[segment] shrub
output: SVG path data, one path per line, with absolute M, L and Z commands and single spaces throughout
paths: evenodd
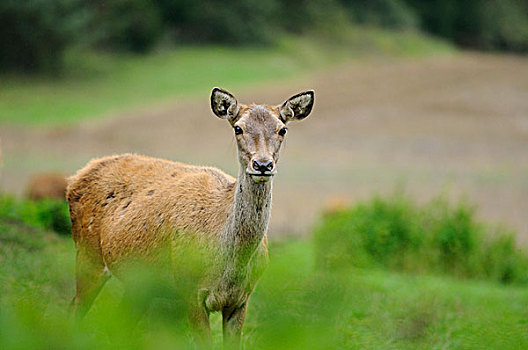
M 211 43 L 245 45 L 264 45 L 274 43 L 278 33 L 287 32 L 296 34 L 313 33 L 320 33 L 328 38 L 339 36 L 341 28 L 348 23 L 346 12 L 338 0 L 298 0 L 284 1 L 270 0 L 266 1 L 252 0 L 235 0 L 228 3 L 218 0 L 201 1 L 201 2 L 186 0 L 177 1 L 165 0 L 155 0 L 163 14 L 165 22 L 173 29 L 178 39 L 185 42 L 197 43 Z
M 253 0 L 233 0 L 228 3 L 218 0 L 199 1 L 185 0 L 178 1 L 164 0 L 155 0 L 163 14 L 165 22 L 174 30 L 178 39 L 182 41 L 194 43 L 213 42 L 211 43 L 248 44 L 257 45 L 271 42 L 273 38 L 273 31 L 274 17 L 277 4 L 274 0 L 267 1 Z
M 528 264 L 528 257 L 521 251 L 517 249 L 513 233 L 507 233 L 504 229 L 500 229 L 496 233 L 497 238 L 491 241 L 486 245 L 481 253 L 482 255 L 480 260 L 482 263 L 481 267 L 485 275 L 495 280 L 505 283 L 510 283 L 519 281 L 524 283 L 528 282 L 527 270 Z
M 430 272 L 438 272 L 460 277 L 490 278 L 505 283 L 528 283 L 528 258 L 517 248 L 512 234 L 505 234 L 503 230 L 490 228 L 476 220 L 474 208 L 463 202 L 453 205 L 443 198 L 438 198 L 421 208 L 402 194 L 396 194 L 386 200 L 378 197 L 350 208 L 325 213 L 314 231 L 317 267 L 333 269 L 343 266 L 370 267 L 379 267 L 419 273 Z
M 403 196 L 397 195 L 387 201 L 377 197 L 366 203 L 361 203 L 352 208 L 325 213 L 321 222 L 315 230 L 315 243 L 317 251 L 317 264 L 333 268 L 343 264 L 351 264 L 358 267 L 380 266 L 387 266 L 393 268 L 403 268 L 408 265 L 407 261 L 411 255 L 419 254 L 419 249 L 422 245 L 423 238 L 420 231 L 419 223 L 415 214 L 417 210 L 413 203 Z
M 39 220 L 44 228 L 52 230 L 61 235 L 67 235 L 71 234 L 71 224 L 67 202 L 63 201 L 46 199 L 48 200 L 42 200 L 36 203 L 38 216 Z
M 156 4 L 151 0 L 116 0 L 112 1 L 94 0 L 94 8 L 97 14 L 93 25 L 94 31 L 98 32 L 98 45 L 104 48 L 141 53 L 149 51 L 161 36 L 163 27 L 160 11 Z
M 479 29 L 479 34 L 478 47 L 486 49 L 492 49 L 507 50 L 521 52 L 528 52 L 528 5 L 519 3 L 514 0 L 504 1 L 500 0 L 486 2 L 483 7 L 481 17 L 481 26 Z
M 346 10 L 338 0 L 290 0 L 281 2 L 277 16 L 277 25 L 285 31 L 296 34 L 310 33 L 320 33 L 329 38 L 334 38 L 340 35 L 341 29 L 348 24 Z
M 341 0 L 340 1 L 348 11 L 351 19 L 354 23 L 365 24 L 384 28 L 395 29 L 403 29 L 414 28 L 418 26 L 419 22 L 418 18 L 414 10 L 403 0 L 375 0 L 367 1 Z
M 22 222 L 28 225 L 40 228 L 54 231 L 59 234 L 64 235 L 71 234 L 71 224 L 69 214 L 68 204 L 64 201 L 47 199 L 39 201 L 23 200 L 18 200 L 9 196 L 0 194 L 0 219 L 9 221 Z
M 422 28 L 429 32 L 449 39 L 460 45 L 481 49 L 507 50 L 511 51 L 528 52 L 528 4 L 520 0 L 469 0 L 465 1 L 449 0 L 436 0 L 432 1 L 414 0 L 405 0 L 420 15 Z
M 89 16 L 89 11 L 83 0 L 28 0 L 24 1 L 8 0 L 2 0 L 0 4 L 0 70 L 6 71 L 11 70 L 17 70 L 30 73 L 39 72 L 48 72 L 55 73 L 59 71 L 63 62 L 63 54 L 66 47 L 74 40 L 79 40 L 80 33 L 87 23 Z
M 482 237 L 482 225 L 476 222 L 474 216 L 474 208 L 464 203 L 460 203 L 453 207 L 443 198 L 438 198 L 425 207 L 417 214 L 421 221 L 420 224 L 421 234 L 427 237 L 426 248 L 426 257 L 430 263 L 432 269 L 436 269 L 456 275 L 469 276 L 473 275 L 477 273 L 474 263 L 474 256 Z

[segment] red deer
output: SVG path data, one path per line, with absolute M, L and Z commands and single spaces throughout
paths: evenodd
M 219 88 L 214 88 L 211 97 L 211 109 L 217 117 L 227 120 L 233 129 L 237 144 L 240 169 L 236 179 L 216 168 L 188 165 L 171 161 L 131 154 L 118 155 L 93 160 L 70 179 L 67 193 L 76 249 L 76 294 L 72 303 L 75 312 L 82 316 L 89 308 L 108 277 L 108 271 L 120 279 L 120 266 L 127 260 L 141 258 L 152 263 L 157 262 L 162 248 L 193 236 L 212 253 L 211 261 L 206 262 L 198 283 L 191 293 L 189 301 L 189 319 L 198 339 L 206 344 L 210 342 L 209 313 L 222 312 L 225 345 L 239 346 L 249 298 L 267 263 L 267 231 L 271 207 L 272 177 L 276 175 L 279 152 L 287 130 L 286 125 L 291 121 L 304 119 L 310 114 L 314 101 L 314 91 L 310 90 L 296 95 L 277 106 L 252 104 L 248 105 L 239 104 L 232 94 Z M 169 259 L 177 260 L 175 250 L 170 250 Z

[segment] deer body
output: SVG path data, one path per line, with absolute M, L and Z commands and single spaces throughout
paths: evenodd
M 109 157 L 93 160 L 70 179 L 67 193 L 76 249 L 76 269 L 77 291 L 72 305 L 80 316 L 87 311 L 108 277 L 107 270 L 119 278 L 127 272 L 121 268 L 131 261 L 141 261 L 152 265 L 173 267 L 176 275 L 178 262 L 185 261 L 177 248 L 181 242 L 196 241 L 208 251 L 208 260 L 201 262 L 200 278 L 189 293 L 189 316 L 199 338 L 207 342 L 209 338 L 209 312 L 221 311 L 223 315 L 224 341 L 236 346 L 239 341 L 244 320 L 248 299 L 267 262 L 267 229 L 270 216 L 272 179 L 286 122 L 294 118 L 301 119 L 310 112 L 313 101 L 313 91 L 294 96 L 279 107 L 256 105 L 247 106 L 239 105 L 232 95 L 223 90 L 215 88 L 211 97 L 211 104 L 215 114 L 231 123 L 237 136 L 240 171 L 236 179 L 215 168 L 195 166 L 159 159 L 130 154 Z

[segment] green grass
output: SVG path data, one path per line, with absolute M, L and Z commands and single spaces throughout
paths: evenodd
M 43 77 L 34 78 L 14 76 L 5 76 L 0 79 L 0 123 L 14 123 L 26 125 L 47 125 L 70 124 L 86 118 L 98 117 L 133 108 L 150 106 L 155 103 L 164 103 L 197 95 L 207 96 L 213 86 L 219 85 L 233 90 L 251 84 L 281 81 L 338 63 L 372 54 L 380 54 L 392 56 L 414 56 L 451 52 L 452 48 L 444 43 L 416 33 L 397 33 L 371 29 L 354 29 L 346 33 L 341 42 L 330 42 L 315 38 L 283 38 L 276 47 L 262 48 L 196 47 L 181 47 L 144 56 L 87 52 L 71 52 L 66 59 L 66 70 L 62 76 L 57 78 Z
M 315 237 L 317 249 L 317 263 L 319 268 L 336 269 L 345 266 L 379 268 L 416 273 L 426 273 L 445 274 L 463 278 L 489 279 L 504 283 L 528 284 L 528 257 L 516 244 L 513 233 L 503 228 L 483 223 L 476 219 L 475 208 L 465 202 L 453 203 L 442 197 L 436 198 L 426 205 L 420 206 L 403 193 L 398 192 L 387 198 L 376 197 L 348 208 L 339 208 L 326 212 L 315 230 Z
M 348 268 L 335 273 L 313 272 L 313 245 L 309 242 L 297 242 L 274 248 L 271 253 L 272 265 L 262 280 L 253 298 L 247 325 L 255 332 L 257 340 L 246 338 L 246 342 L 261 348 L 282 348 L 286 344 L 291 344 L 293 348 L 450 348 L 525 348 L 528 344 L 528 312 L 525 306 L 528 299 L 528 288 L 506 287 L 494 283 L 462 281 L 445 277 L 408 275 L 381 270 Z
M 270 253 L 271 263 L 260 282 L 250 302 L 243 341 L 245 348 L 273 349 L 378 348 L 400 349 L 461 348 L 490 348 L 503 349 L 528 347 L 528 288 L 486 281 L 464 280 L 428 275 L 419 276 L 372 268 L 345 268 L 334 272 L 316 269 L 315 254 L 316 247 L 311 240 L 272 243 Z M 84 321 L 76 326 L 68 316 L 68 305 L 74 293 L 74 249 L 70 239 L 9 219 L 0 218 L 0 349 L 94 348 L 103 349 L 125 348 L 142 349 L 188 348 L 193 346 L 180 306 L 165 300 L 154 300 L 148 313 L 136 326 L 129 312 L 118 307 L 122 292 L 121 283 L 114 279 L 109 281 Z M 220 347 L 220 317 L 214 314 L 212 321 L 216 348 Z M 137 290 L 149 287 L 140 283 Z
M 55 231 L 57 233 L 63 235 L 71 235 L 71 224 L 68 206 L 66 200 L 47 199 L 36 201 L 25 199 L 20 199 L 4 194 L 0 193 L 0 218 L 12 221 L 21 221 L 28 226 Z

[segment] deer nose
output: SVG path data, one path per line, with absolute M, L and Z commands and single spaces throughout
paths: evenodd
M 274 166 L 272 160 L 263 160 L 265 161 L 259 160 L 254 160 L 252 164 L 253 169 L 256 171 L 258 171 L 264 173 L 268 171 L 272 171 Z

